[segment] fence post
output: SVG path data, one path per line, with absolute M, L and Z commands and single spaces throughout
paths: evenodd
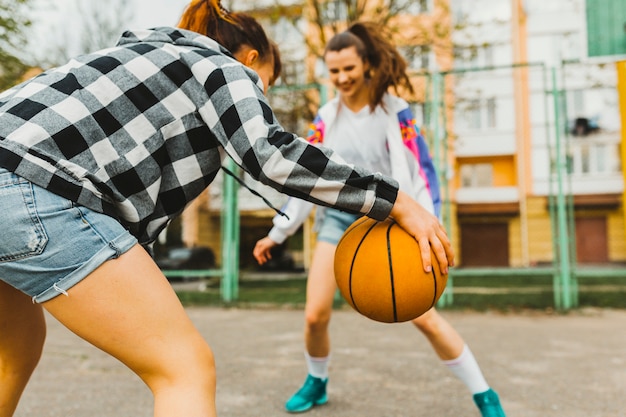
M 220 285 L 221 296 L 223 301 L 228 302 L 238 299 L 239 257 L 239 250 L 240 230 L 237 191 L 238 187 L 235 179 L 228 175 L 223 175 L 223 194 L 221 223 L 222 247 L 222 277 Z M 229 170 L 236 173 L 238 168 L 232 159 L 229 157 L 226 163 Z
M 567 222 L 567 217 L 565 195 L 564 190 L 563 177 L 566 172 L 566 164 L 561 145 L 562 129 L 560 100 L 561 96 L 557 83 L 557 68 L 552 66 L 552 92 L 554 105 L 555 135 L 555 167 L 557 175 L 557 194 L 556 196 L 557 236 L 553 237 L 558 240 L 557 250 L 558 262 L 557 273 L 554 280 L 554 294 L 555 308 L 561 310 L 567 310 L 573 307 L 573 300 L 577 297 L 572 297 L 572 292 L 574 288 L 572 284 L 572 272 L 570 267 L 569 240 L 569 230 Z
M 432 144 L 433 162 L 440 179 L 440 187 L 441 209 L 440 218 L 449 236 L 451 232 L 449 214 L 446 206 L 449 202 L 447 179 L 447 157 L 442 157 L 442 146 L 448 146 L 441 141 L 442 129 L 446 128 L 442 122 L 443 90 L 444 83 L 442 74 L 437 71 L 433 71 L 430 78 L 432 91 L 429 120 L 430 128 L 433 137 Z M 452 274 L 449 274 L 446 288 L 438 301 L 437 305 L 442 308 L 447 306 L 451 306 L 453 302 L 453 279 Z M 444 107 L 443 112 L 446 112 Z

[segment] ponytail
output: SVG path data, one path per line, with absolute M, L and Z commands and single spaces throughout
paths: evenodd
M 247 14 L 228 11 L 222 4 L 220 0 L 192 0 L 183 13 L 177 26 L 182 29 L 190 30 L 208 36 L 226 48 L 234 55 L 245 45 L 258 51 L 260 59 L 266 62 L 273 62 L 275 72 L 274 79 L 278 78 L 281 67 L 280 57 L 277 46 L 268 38 L 263 28 L 254 18 Z

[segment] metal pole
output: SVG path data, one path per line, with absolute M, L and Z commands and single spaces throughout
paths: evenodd
M 318 87 L 320 94 L 320 107 L 324 105 L 328 100 L 328 89 L 326 85 L 324 84 L 320 84 L 322 85 L 318 85 Z
M 237 193 L 238 185 L 235 180 L 229 175 L 223 176 L 222 229 L 222 269 L 223 273 L 220 288 L 223 301 L 230 302 L 238 298 L 239 256 L 239 219 Z M 232 159 L 228 157 L 227 164 L 227 168 L 232 172 L 237 172 L 238 168 Z
M 577 264 L 575 218 L 574 205 L 574 197 L 572 183 L 572 178 L 567 167 L 567 162 L 565 162 L 566 166 L 565 172 L 567 181 L 566 180 L 567 190 L 565 193 L 566 197 L 566 202 L 568 234 L 568 244 L 570 271 L 570 291 L 572 299 L 572 307 L 578 307 L 579 301 L 578 292 Z M 567 92 L 565 64 L 577 62 L 571 61 L 562 61 L 562 91 Z M 567 99 L 563 93 L 561 97 L 563 120 L 569 120 L 568 115 Z M 565 133 L 565 154 L 570 154 L 571 148 L 571 137 L 569 133 Z
M 559 262 L 559 289 L 555 288 L 555 308 L 566 310 L 572 307 L 570 280 L 571 274 L 569 256 L 568 228 L 567 221 L 566 204 L 563 186 L 563 174 L 565 171 L 565 160 L 561 147 L 561 129 L 562 129 L 560 117 L 560 94 L 557 87 L 557 77 L 556 68 L 552 67 L 552 81 L 555 118 L 556 163 L 557 181 L 557 219 Z
M 549 188 L 548 193 L 548 207 L 550 220 L 552 239 L 552 268 L 553 286 L 555 305 L 560 305 L 559 278 L 558 248 L 559 248 L 557 236 L 558 232 L 556 210 L 556 198 L 554 190 L 554 184 L 556 169 L 555 159 L 556 159 L 552 145 L 551 131 L 549 123 L 549 94 L 554 94 L 554 87 L 551 92 L 548 88 L 548 79 L 547 68 L 543 66 L 542 70 L 544 94 L 544 111 L 546 134 L 546 138 L 549 157 L 549 173 L 548 184 Z
M 442 150 L 441 160 L 439 170 L 443 190 L 441 194 L 442 204 L 441 210 L 445 229 L 451 237 L 452 231 L 452 218 L 450 198 L 450 192 L 449 179 L 451 166 L 449 160 L 449 139 L 447 127 L 447 115 L 445 97 L 446 97 L 445 90 L 446 75 L 439 76 L 439 89 L 442 99 L 439 100 L 441 118 L 438 124 L 442 127 L 438 136 L 438 141 Z
M 431 77 L 432 85 L 432 101 L 430 122 L 432 123 L 433 141 L 433 161 L 440 178 L 440 183 L 445 188 L 447 183 L 445 176 L 441 176 L 445 171 L 445 162 L 442 164 L 440 147 L 442 146 L 440 138 L 441 133 L 441 108 L 440 103 L 442 95 L 441 93 L 442 85 L 442 77 L 440 72 L 433 72 Z M 446 289 L 438 301 L 438 306 L 443 307 L 452 305 L 453 301 L 453 279 L 452 274 L 449 274 Z M 445 218 L 443 211 L 443 193 L 442 196 L 442 222 Z M 450 236 L 450 227 L 444 223 L 444 226 L 446 226 L 447 232 Z

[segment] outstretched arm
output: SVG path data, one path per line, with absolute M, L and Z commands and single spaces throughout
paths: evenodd
M 304 222 L 309 215 L 314 205 L 307 201 L 292 197 L 290 197 L 282 210 L 285 216 L 280 215 L 276 215 L 273 220 L 273 226 L 268 235 L 257 242 L 253 250 L 253 255 L 259 264 L 262 265 L 271 259 L 271 249 L 276 246 L 283 243 L 289 236 L 293 235 Z

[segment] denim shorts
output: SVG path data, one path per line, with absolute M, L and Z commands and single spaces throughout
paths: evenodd
M 88 209 L 50 192 L 0 167 L 0 210 L 2 222 L 0 250 L 0 279 L 33 298 L 33 302 L 41 303 L 47 301 L 60 294 L 66 294 L 69 289 L 82 280 L 107 260 L 118 257 L 136 244 L 137 240 L 114 218 Z
M 352 214 L 329 208 L 325 208 L 323 217 L 317 231 L 317 241 L 321 241 L 337 245 L 343 234 L 348 227 L 362 215 L 358 214 Z

